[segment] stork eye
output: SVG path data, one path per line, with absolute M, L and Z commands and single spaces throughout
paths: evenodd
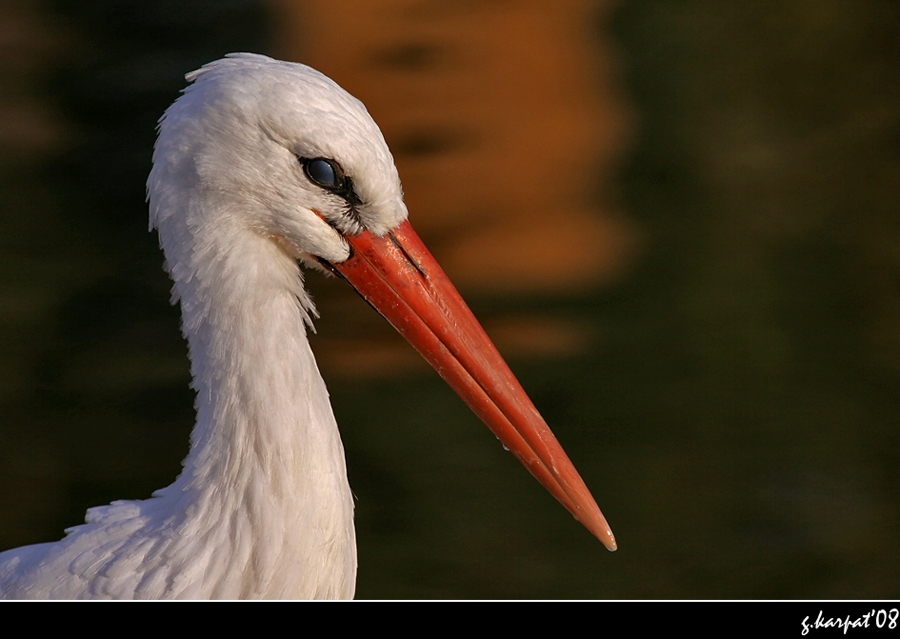
M 334 160 L 320 157 L 311 159 L 302 157 L 298 155 L 297 159 L 301 164 L 308 179 L 316 185 L 344 199 L 351 209 L 356 206 L 362 204 L 362 200 L 355 191 L 353 180 L 345 174 L 339 163 Z
M 323 158 L 316 158 L 303 162 L 304 171 L 309 179 L 318 186 L 330 190 L 336 190 L 342 187 L 344 180 L 344 176 L 340 167 L 335 161 Z

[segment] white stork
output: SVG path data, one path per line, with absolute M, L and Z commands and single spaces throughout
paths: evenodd
M 189 344 L 197 417 L 183 471 L 174 483 L 142 501 L 121 501 L 88 510 L 85 524 L 71 528 L 62 541 L 18 548 L 0 554 L 0 595 L 6 598 L 351 598 L 357 567 L 352 499 L 339 432 L 305 332 L 316 310 L 303 285 L 298 261 L 344 279 L 404 335 L 549 491 L 612 551 L 616 540 L 573 465 L 448 279 L 409 225 L 397 171 L 383 136 L 363 105 L 328 78 L 308 67 L 251 54 L 233 54 L 187 75 L 190 84 L 161 119 L 148 186 L 151 226 L 156 228 L 183 315 L 183 332 Z

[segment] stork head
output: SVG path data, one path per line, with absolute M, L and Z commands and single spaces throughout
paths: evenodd
M 307 264 L 315 264 L 314 257 L 340 263 L 351 253 L 344 237 L 366 230 L 381 236 L 407 218 L 400 181 L 390 152 L 381 132 L 362 103 L 321 73 L 301 64 L 278 61 L 258 54 L 238 53 L 206 65 L 185 77 L 191 83 L 161 119 L 148 188 L 151 210 L 151 225 L 161 229 L 169 215 L 177 214 L 192 219 L 192 226 L 202 225 L 201 215 L 215 216 L 215 224 L 234 223 L 276 238 Z M 184 206 L 187 201 L 217 202 L 214 207 Z
M 382 134 L 362 104 L 328 78 L 306 66 L 249 54 L 234 54 L 187 75 L 190 85 L 162 118 L 148 186 L 152 225 L 158 228 L 174 279 L 188 281 L 207 264 L 201 257 L 214 236 L 220 253 L 228 242 L 252 232 L 271 238 L 296 258 L 325 269 L 346 280 L 416 348 L 548 490 L 611 550 L 617 546 L 608 525 L 570 460 L 458 293 L 410 226 L 397 172 Z

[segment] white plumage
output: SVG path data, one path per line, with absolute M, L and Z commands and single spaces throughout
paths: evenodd
M 87 511 L 86 524 L 69 529 L 64 540 L 0 553 L 0 595 L 6 598 L 351 598 L 357 570 L 352 503 L 338 427 L 304 332 L 316 310 L 303 287 L 297 260 L 344 277 L 408 338 L 553 493 L 612 549 L 616 544 L 582 483 L 560 449 L 546 449 L 547 427 L 516 423 L 540 418 L 507 378 L 473 318 L 454 307 L 455 292 L 409 228 L 399 180 L 387 144 L 363 105 L 326 77 L 305 66 L 248 54 L 234 54 L 187 75 L 190 85 L 162 118 L 148 185 L 151 225 L 158 230 L 190 349 L 198 418 L 183 471 L 173 484 L 143 501 L 121 501 Z M 424 291 L 426 310 L 418 310 L 419 298 L 403 301 L 411 288 Z

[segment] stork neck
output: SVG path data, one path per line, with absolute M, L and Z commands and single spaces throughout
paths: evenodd
M 325 387 L 308 344 L 304 324 L 312 310 L 296 262 L 272 240 L 246 230 L 226 238 L 218 245 L 209 241 L 203 250 L 182 256 L 196 261 L 189 277 L 178 277 L 178 268 L 170 268 L 183 312 L 183 330 L 189 342 L 198 417 L 183 473 L 167 493 L 192 502 L 184 507 L 205 525 L 241 527 L 223 543 L 250 543 L 264 539 L 267 557 L 253 559 L 261 580 L 267 596 L 352 596 L 356 562 L 352 518 L 352 498 L 347 480 L 343 450 Z M 323 566 L 308 566 L 309 558 L 325 556 L 335 565 L 333 579 L 322 579 Z M 297 578 L 308 579 L 314 570 L 326 590 L 309 592 L 309 585 L 292 584 Z

